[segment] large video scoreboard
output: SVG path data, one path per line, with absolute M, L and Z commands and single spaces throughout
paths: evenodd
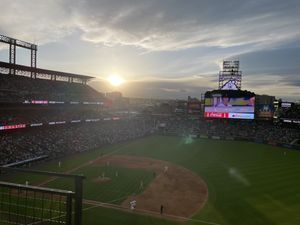
M 213 91 L 205 93 L 205 100 L 204 117 L 209 118 L 217 118 L 238 119 L 254 119 L 255 105 L 255 94 L 251 92 L 246 91 L 234 90 L 217 90 Z

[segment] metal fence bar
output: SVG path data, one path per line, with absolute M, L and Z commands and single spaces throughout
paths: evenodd
M 67 211 L 66 216 L 66 223 L 71 225 L 72 221 L 72 201 L 71 196 L 68 196 L 67 198 L 66 213 Z M 75 221 L 76 223 L 76 218 Z
M 83 190 L 83 178 L 81 177 L 76 177 L 75 180 L 75 214 L 75 225 L 81 225 L 82 219 L 82 208 Z
M 62 190 L 58 189 L 54 189 L 50 188 L 40 187 L 28 185 L 17 184 L 8 182 L 4 182 L 0 181 L 0 186 L 4 187 L 13 188 L 11 189 L 17 188 L 15 189 L 19 188 L 21 190 L 36 191 L 44 193 L 52 193 L 60 195 L 66 196 L 70 194 L 73 196 L 74 196 L 74 192 L 70 191 Z
M 19 168 L 11 167 L 6 167 L 0 166 L 0 170 L 4 171 L 13 172 L 25 173 L 29 173 L 43 175 L 58 177 L 72 178 L 76 178 L 81 177 L 83 179 L 86 177 L 82 175 L 73 174 L 69 174 L 56 172 L 44 171 L 28 169 Z

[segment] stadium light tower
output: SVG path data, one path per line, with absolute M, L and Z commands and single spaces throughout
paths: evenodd
M 29 49 L 31 52 L 31 66 L 32 68 L 36 68 L 37 64 L 37 45 L 23 41 L 9 37 L 2 35 L 0 35 L 0 42 L 2 42 L 8 44 L 9 44 L 9 63 L 15 65 L 16 63 L 16 47 L 20 47 L 22 48 Z M 9 73 L 15 75 L 16 73 L 15 69 L 11 68 Z M 30 76 L 35 78 L 36 75 L 35 72 L 32 72 Z
M 241 88 L 242 75 L 242 71 L 239 70 L 239 61 L 223 61 L 223 70 L 219 72 L 219 89 L 222 90 L 240 90 Z

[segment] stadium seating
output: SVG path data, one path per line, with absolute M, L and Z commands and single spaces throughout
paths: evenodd
M 151 133 L 153 130 L 150 121 L 135 119 L 134 120 L 114 121 L 104 121 L 96 123 L 82 123 L 70 126 L 60 125 L 52 127 L 40 128 L 34 128 L 12 132 L 1 133 L 0 140 L 0 165 L 16 162 L 44 155 L 47 155 L 51 158 L 61 157 L 68 154 L 86 151 L 105 145 L 129 140 L 144 136 Z
M 295 139 L 300 137 L 300 129 L 296 127 L 293 127 L 281 125 L 274 125 L 273 123 L 261 121 L 246 121 L 224 120 L 192 120 L 181 118 L 169 118 L 165 119 L 161 119 L 160 122 L 166 124 L 166 126 L 163 130 L 164 133 L 180 135 L 202 135 L 210 137 L 214 136 L 218 136 L 222 138 L 233 138 L 251 140 L 263 142 L 269 142 L 281 144 L 289 144 Z
M 78 83 L 70 83 L 62 81 L 54 81 L 43 79 L 32 79 L 27 77 L 21 76 L 14 76 L 10 75 L 0 74 L 0 102 L 8 102 L 12 103 L 17 102 L 23 102 L 26 100 L 41 100 L 64 101 L 98 101 L 103 100 L 103 94 L 98 92 L 92 88 L 90 86 Z
M 203 118 L 191 119 L 186 116 L 177 116 L 169 110 L 167 116 L 155 116 L 150 113 L 146 113 L 129 119 L 114 120 L 114 111 L 104 111 L 102 107 L 81 104 L 85 101 L 105 101 L 104 95 L 85 84 L 63 82 L 0 74 L 0 160 L 0 165 L 16 162 L 45 155 L 54 158 L 78 152 L 90 150 L 100 146 L 129 140 L 151 134 L 157 130 L 166 134 L 184 136 L 189 135 L 198 136 L 241 139 L 274 144 L 289 145 L 300 138 L 300 129 L 296 127 L 279 125 L 275 125 L 271 122 L 234 120 L 207 120 Z M 296 106 L 286 111 L 287 118 L 299 119 L 300 106 Z M 22 124 L 26 125 L 26 129 L 10 131 L 1 128 L 1 127 Z M 63 104 L 32 104 L 31 100 L 63 101 Z M 82 102 L 72 106 L 71 101 Z M 72 120 L 77 122 L 73 124 Z

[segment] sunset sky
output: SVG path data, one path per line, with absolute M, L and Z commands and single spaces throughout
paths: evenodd
M 289 100 L 300 100 L 300 0 L 250 0 L 246 1 L 232 0 L 223 1 L 219 0 L 109 0 L 0 0 L 0 34 L 39 44 L 38 55 L 38 67 L 95 76 L 96 78 L 91 85 L 101 91 L 120 90 L 125 96 L 163 98 L 185 98 L 189 95 L 197 97 L 206 91 L 217 88 L 218 72 L 223 59 L 236 59 L 240 61 L 243 78 L 242 88 L 261 94 L 269 94 Z M 17 63 L 30 65 L 30 51 L 18 49 Z M 107 82 L 107 77 L 118 74 L 125 82 L 115 88 Z M 8 47 L 0 42 L 0 61 L 8 61 Z

